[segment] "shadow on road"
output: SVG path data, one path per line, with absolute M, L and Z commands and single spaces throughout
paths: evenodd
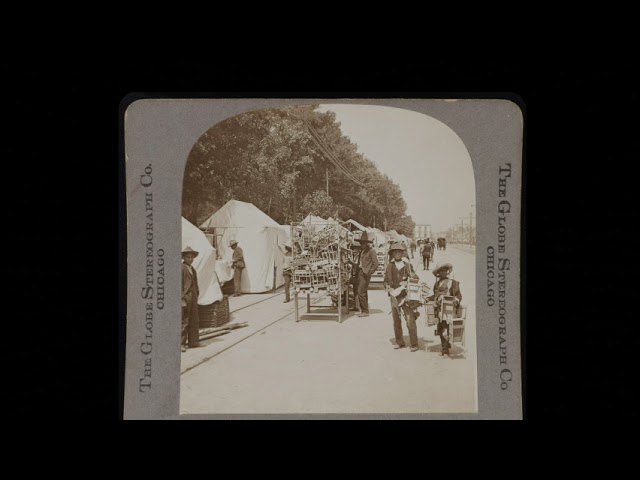
M 436 353 L 441 355 L 442 351 L 441 345 L 438 338 L 437 340 L 427 339 L 423 337 L 418 337 L 418 346 L 419 350 L 431 353 Z M 453 344 L 448 356 L 454 359 L 465 359 L 466 350 L 459 346 Z M 408 335 L 404 335 L 403 337 L 405 345 L 408 347 L 410 346 L 410 339 Z M 388 338 L 391 345 L 396 345 L 395 337 Z
M 461 347 L 453 344 L 449 351 L 449 357 L 453 359 L 464 359 L 467 357 L 465 356 L 466 350 Z M 441 355 L 442 353 L 442 348 L 440 343 L 436 343 L 438 344 L 428 347 L 428 352 L 432 352 Z

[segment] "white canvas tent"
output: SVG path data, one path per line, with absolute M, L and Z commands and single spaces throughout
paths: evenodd
M 309 214 L 301 223 L 305 224 L 307 226 L 316 226 L 321 229 L 326 227 L 326 226 L 328 222 L 327 220 L 321 217 Z
M 351 229 L 353 232 L 354 228 L 353 228 L 354 226 L 356 231 L 357 230 L 361 232 L 368 231 L 368 229 L 358 222 L 352 219 L 350 219 L 346 222 L 353 226 Z
M 376 247 L 386 244 L 389 240 L 388 236 L 383 232 L 380 230 L 376 228 L 372 228 L 371 230 L 375 238 L 374 243 Z
M 233 251 L 229 246 L 230 240 L 236 240 L 243 251 L 246 267 L 243 271 L 241 287 L 243 293 L 262 293 L 278 287 L 284 284 L 283 272 L 284 254 L 279 245 L 285 243 L 288 237 L 285 229 L 274 220 L 252 204 L 231 199 L 200 226 L 206 229 L 215 229 L 218 250 L 223 259 L 230 263 Z
M 216 258 L 216 250 L 210 243 L 203 232 L 183 217 L 182 218 L 182 248 L 183 250 L 188 246 L 199 253 L 192 263 L 192 267 L 196 270 L 200 292 L 198 299 L 198 305 L 209 305 L 217 301 L 221 300 L 223 296 L 215 270 Z
M 387 236 L 391 242 L 399 242 L 402 240 L 401 239 L 398 233 L 394 230 L 389 230 L 391 231 L 386 232 Z

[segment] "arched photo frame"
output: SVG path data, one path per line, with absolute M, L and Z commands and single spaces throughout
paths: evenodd
M 257 418 L 278 416 L 298 418 L 302 416 L 340 418 L 394 418 L 522 418 L 522 387 L 520 347 L 520 203 L 522 168 L 522 113 L 517 105 L 507 100 L 344 99 L 139 99 L 129 98 L 122 103 L 127 204 L 127 319 L 124 418 Z M 475 326 L 467 331 L 467 340 L 474 340 L 476 352 L 466 358 L 475 370 L 471 376 L 451 385 L 451 392 L 471 390 L 477 402 L 454 411 L 443 411 L 441 405 L 412 411 L 390 408 L 387 412 L 353 411 L 306 409 L 268 412 L 246 408 L 244 412 L 188 411 L 180 417 L 181 352 L 179 348 L 181 305 L 180 253 L 182 249 L 183 184 L 186 164 L 193 147 L 212 126 L 249 112 L 302 105 L 355 105 L 399 109 L 430 119 L 452 132 L 467 152 L 475 196 L 476 229 L 469 228 L 470 244 L 475 243 L 475 261 L 473 289 Z M 443 202 L 451 202 L 461 185 L 447 182 L 449 194 Z M 430 364 L 424 372 L 435 371 Z M 416 165 L 396 167 L 415 169 Z M 389 315 L 386 324 L 392 328 Z

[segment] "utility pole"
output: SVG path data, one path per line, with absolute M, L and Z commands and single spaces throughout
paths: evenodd
M 328 168 L 327 166 L 325 170 L 326 172 L 326 192 L 328 196 L 329 194 L 329 179 L 328 172 Z
M 473 232 L 472 225 L 472 212 L 470 212 L 469 217 L 469 222 L 470 234 L 469 238 L 470 240 L 469 245 L 472 246 L 473 235 L 472 232 Z M 472 210 L 475 206 L 476 205 L 471 205 Z
M 464 244 L 464 217 L 459 217 L 459 219 L 461 219 L 462 228 L 461 231 L 461 239 L 460 243 Z

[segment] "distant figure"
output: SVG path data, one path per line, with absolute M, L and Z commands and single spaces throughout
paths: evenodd
M 233 297 L 242 296 L 241 285 L 242 272 L 245 267 L 245 264 L 242 249 L 238 245 L 237 240 L 231 240 L 229 244 L 233 251 L 232 262 L 232 267 L 234 270 L 234 292 Z
M 283 303 L 287 303 L 290 302 L 290 293 L 291 283 L 293 272 L 293 264 L 292 245 L 290 240 L 285 245 L 285 250 L 283 270 L 284 281 L 285 299 Z
M 189 348 L 196 348 L 200 346 L 199 339 L 199 320 L 197 304 L 199 293 L 199 288 L 196 270 L 192 266 L 193 260 L 198 256 L 199 252 L 195 251 L 188 246 L 182 252 L 183 265 L 182 263 L 182 319 L 181 328 L 181 351 L 185 353 L 188 339 L 188 344 Z
M 355 241 L 360 243 L 361 252 L 359 256 L 358 267 L 359 270 L 357 284 L 357 295 L 359 306 L 359 311 L 358 316 L 365 317 L 369 315 L 368 296 L 368 289 L 370 280 L 373 273 L 377 270 L 378 264 L 378 258 L 376 252 L 372 247 L 373 240 L 368 237 L 367 232 L 363 232 L 361 236 Z
M 416 320 L 416 313 L 406 302 L 402 302 L 401 299 L 395 296 L 394 291 L 403 285 L 409 278 L 418 279 L 417 275 L 413 270 L 410 263 L 407 258 L 403 258 L 403 253 L 405 253 L 405 249 L 399 242 L 390 247 L 389 253 L 392 257 L 386 268 L 384 279 L 384 286 L 390 297 L 392 312 L 394 332 L 396 343 L 395 349 L 400 349 L 406 346 L 404 341 L 402 325 L 400 315 L 400 308 L 403 311 L 406 321 L 410 339 L 410 349 L 413 353 L 419 349 L 418 342 Z M 405 297 L 407 293 L 405 289 L 403 293 Z
M 441 339 L 442 351 L 442 355 L 449 354 L 449 350 L 452 346 L 448 340 L 450 334 L 448 322 L 442 320 L 442 314 L 440 306 L 440 301 L 443 296 L 454 296 L 453 305 L 457 309 L 462 299 L 462 295 L 460 289 L 459 282 L 447 277 L 452 271 L 453 267 L 449 262 L 441 265 L 437 265 L 433 272 L 437 279 L 434 285 L 433 292 L 433 296 L 429 298 L 435 302 L 435 314 L 438 320 L 437 328 L 437 332 Z M 447 333 L 446 338 L 444 334 L 445 330 Z
M 421 253 L 423 261 L 423 269 L 425 270 L 429 270 L 429 263 L 431 258 L 432 252 L 432 247 L 431 243 L 427 240 L 425 240 L 422 245 L 421 248 Z
M 410 241 L 410 247 L 411 259 L 414 259 L 416 248 L 416 244 L 414 240 L 412 238 Z
M 435 242 L 434 244 L 433 240 L 429 239 L 429 240 L 431 247 L 431 251 L 430 260 L 433 261 L 435 250 Z

